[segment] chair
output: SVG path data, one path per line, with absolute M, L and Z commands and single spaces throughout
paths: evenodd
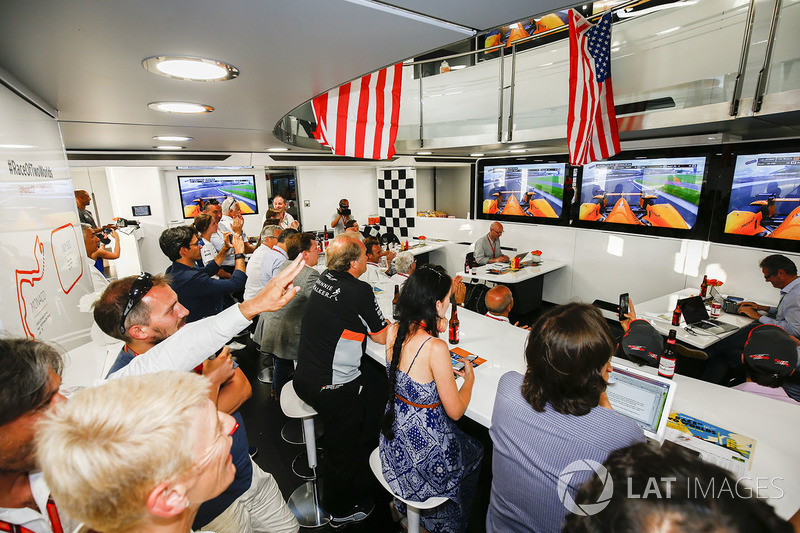
M 380 238 L 380 242 L 382 245 L 387 244 L 400 244 L 400 240 L 394 233 L 390 231 L 386 231 L 386 232 L 382 234 Z
M 382 466 L 378 447 L 371 454 L 369 460 L 370 468 L 380 483 L 388 492 L 407 505 L 407 516 L 408 522 L 407 526 L 408 533 L 420 533 L 420 511 L 434 508 L 446 502 L 448 498 L 442 496 L 429 498 L 423 502 L 419 502 L 405 499 L 394 493 L 383 475 Z
M 323 526 L 330 521 L 330 515 L 322 509 L 320 500 L 316 474 L 317 460 L 317 453 L 314 423 L 314 416 L 318 414 L 312 407 L 299 398 L 293 386 L 293 381 L 289 381 L 283 388 L 280 397 L 280 403 L 283 413 L 288 417 L 302 420 L 308 465 L 313 477 L 294 491 L 287 502 L 289 507 L 301 526 L 314 528 Z M 293 461 L 293 470 L 295 466 Z

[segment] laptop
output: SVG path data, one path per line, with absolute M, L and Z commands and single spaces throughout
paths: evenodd
M 642 429 L 648 440 L 659 444 L 663 443 L 668 419 L 674 399 L 677 387 L 677 383 L 673 380 L 650 374 L 628 366 L 614 362 L 614 369 L 609 378 L 609 383 L 606 389 L 607 396 L 614 411 L 636 422 Z
M 687 325 L 696 328 L 708 331 L 710 333 L 719 334 L 739 329 L 737 326 L 714 319 L 710 318 L 704 304 L 703 299 L 699 296 L 692 297 L 683 299 L 678 301 L 680 307 Z

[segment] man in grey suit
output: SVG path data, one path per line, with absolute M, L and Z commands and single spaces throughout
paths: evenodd
M 283 308 L 276 312 L 262 313 L 254 337 L 255 341 L 260 344 L 261 353 L 273 353 L 274 371 L 272 389 L 274 397 L 279 397 L 283 385 L 288 382 L 294 370 L 294 363 L 297 359 L 301 325 L 306 303 L 320 274 L 315 267 L 318 261 L 318 252 L 316 239 L 313 233 L 297 233 L 286 239 L 286 250 L 289 260 L 283 263 L 278 272 L 289 266 L 298 255 L 302 255 L 305 265 L 293 282 L 295 286 L 300 287 L 300 292 Z

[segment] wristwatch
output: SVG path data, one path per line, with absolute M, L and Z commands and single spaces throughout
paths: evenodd
M 245 254 L 241 253 L 239 253 L 235 254 L 235 260 L 241 259 L 244 260 L 245 258 Z

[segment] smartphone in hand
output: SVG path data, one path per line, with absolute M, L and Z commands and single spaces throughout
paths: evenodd
M 629 312 L 629 293 L 622 293 L 619 298 L 619 305 L 618 316 L 620 321 L 624 320 Z

